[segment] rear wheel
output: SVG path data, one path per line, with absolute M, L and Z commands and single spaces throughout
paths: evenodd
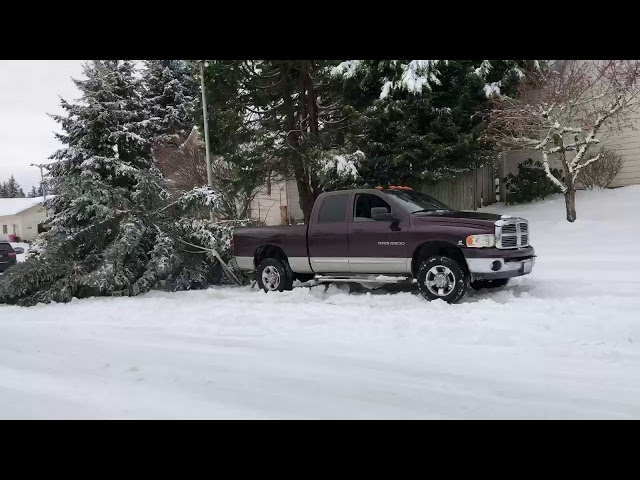
M 293 274 L 287 262 L 276 258 L 267 258 L 261 262 L 257 269 L 256 276 L 259 287 L 266 292 L 273 291 L 277 291 L 292 290 Z
M 433 256 L 423 261 L 418 270 L 417 281 L 421 294 L 429 300 L 441 299 L 448 303 L 455 303 L 462 299 L 466 292 L 469 282 L 469 277 L 464 268 L 454 259 L 444 256 Z
M 470 283 L 471 289 L 478 290 L 488 288 L 497 288 L 506 286 L 509 280 L 508 277 L 504 279 L 484 280 L 477 280 Z

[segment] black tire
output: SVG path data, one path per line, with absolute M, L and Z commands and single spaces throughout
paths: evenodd
M 509 280 L 508 277 L 504 279 L 484 280 L 477 280 L 470 283 L 471 288 L 475 290 L 485 289 L 492 288 L 497 288 L 506 286 Z
M 313 280 L 315 278 L 315 274 L 300 274 L 294 273 L 294 279 L 299 281 L 303 283 Z
M 469 276 L 465 269 L 455 260 L 449 257 L 443 256 L 433 256 L 423 261 L 418 268 L 417 281 L 420 292 L 426 299 L 431 300 L 441 299 L 448 303 L 456 303 L 463 298 L 469 285 Z M 436 272 L 442 276 L 431 274 L 429 272 Z M 438 283 L 428 285 L 427 282 L 436 282 Z M 440 283 L 445 283 L 440 289 Z
M 267 258 L 260 263 L 256 272 L 256 277 L 259 287 L 266 292 L 273 291 L 277 291 L 292 290 L 293 278 L 293 274 L 287 262 L 276 258 Z M 271 274 L 275 275 L 274 270 L 277 274 L 272 283 L 265 284 L 263 277 L 266 269 L 268 277 Z

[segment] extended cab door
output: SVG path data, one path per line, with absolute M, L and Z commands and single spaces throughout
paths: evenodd
M 350 272 L 355 273 L 378 273 L 403 274 L 410 273 L 411 260 L 408 256 L 405 235 L 409 227 L 409 219 L 405 212 L 393 211 L 391 205 L 384 200 L 384 194 L 356 193 L 352 211 L 350 213 L 351 221 L 348 225 L 349 233 L 349 256 Z M 385 207 L 389 213 L 394 213 L 401 219 L 399 222 L 385 221 L 372 220 L 371 209 L 375 207 Z
M 317 273 L 349 273 L 348 248 L 348 213 L 351 209 L 353 195 L 349 192 L 331 192 L 316 200 L 321 203 L 314 207 L 309 228 L 308 243 L 310 262 L 313 271 Z

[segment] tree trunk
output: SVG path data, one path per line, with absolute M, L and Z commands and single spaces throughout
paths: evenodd
M 576 189 L 575 184 L 575 180 L 573 176 L 573 173 L 569 167 L 569 164 L 566 158 L 566 155 L 563 155 L 563 164 L 568 172 L 565 179 L 566 191 L 564 192 L 566 209 L 567 220 L 570 222 L 574 222 L 576 219 L 575 196 Z
M 575 194 L 575 188 L 572 184 L 564 194 L 565 198 L 566 209 L 567 219 L 570 222 L 574 222 L 576 219 Z
M 305 222 L 308 222 L 315 199 L 306 170 L 305 165 L 300 138 L 301 132 L 299 126 L 296 122 L 296 117 L 289 80 L 289 69 L 286 63 L 282 62 L 280 67 L 281 71 L 281 77 L 283 108 L 286 120 L 285 124 L 288 129 L 287 140 L 291 150 L 289 160 L 294 174 L 299 195 L 299 202 L 304 216 Z
M 300 206 L 303 212 L 304 218 L 304 222 L 307 223 L 309 222 L 314 203 L 315 203 L 315 197 L 309 186 L 307 181 L 296 176 L 296 182 L 298 189 Z

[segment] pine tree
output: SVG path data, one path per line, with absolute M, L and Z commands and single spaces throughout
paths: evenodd
M 150 116 L 149 121 L 150 134 L 153 143 L 169 143 L 176 146 L 186 139 L 194 125 L 193 116 L 194 102 L 196 102 L 199 91 L 199 86 L 193 73 L 193 69 L 183 60 L 144 60 L 145 68 L 142 73 L 142 79 L 144 88 L 143 99 Z
M 32 186 L 32 187 L 28 194 L 26 195 L 30 198 L 35 198 L 40 196 L 43 195 L 39 192 L 37 191 L 35 186 Z
M 67 301 L 74 296 L 109 294 L 130 289 L 144 263 L 145 253 L 154 247 L 144 235 L 149 212 L 157 209 L 164 194 L 159 186 L 159 175 L 152 168 L 149 142 L 140 135 L 145 119 L 134 74 L 134 67 L 131 61 L 94 61 L 83 68 L 87 79 L 74 81 L 82 93 L 83 104 L 71 104 L 62 99 L 62 106 L 69 116 L 53 116 L 61 125 L 65 133 L 55 135 L 67 146 L 51 157 L 58 161 L 51 168 L 51 176 L 60 193 L 50 202 L 54 217 L 41 254 L 15 273 L 17 277 L 26 272 L 35 277 L 14 290 L 6 288 L 8 282 L 1 282 L 5 288 L 0 294 L 7 302 L 15 300 L 30 303 L 54 301 Z
M 48 172 L 45 176 L 44 180 L 41 181 L 37 189 L 39 193 L 39 196 L 42 195 L 43 189 L 47 196 L 50 195 L 56 195 L 56 188 Z
M 7 182 L 0 184 L 0 198 L 24 198 L 25 194 L 22 188 L 18 183 L 13 175 L 12 175 Z
M 336 62 L 325 60 L 248 60 L 238 63 L 228 70 L 239 72 L 237 80 L 240 85 L 236 100 L 244 110 L 241 119 L 246 131 L 254 140 L 251 144 L 256 157 L 267 163 L 267 170 L 296 179 L 300 201 L 300 205 L 305 217 L 309 217 L 316 197 L 322 192 L 321 171 L 327 163 L 344 145 L 344 136 L 337 133 L 342 127 L 342 109 L 340 99 L 329 87 L 330 69 Z
M 548 61 L 544 60 L 466 60 L 458 62 L 471 66 L 474 70 L 474 73 L 482 79 L 485 83 L 484 90 L 488 97 L 498 94 L 512 96 L 516 94 L 518 86 L 527 73 L 535 71 L 544 71 L 548 65 Z
M 523 70 L 540 67 L 539 61 L 441 60 L 378 60 L 372 61 L 344 61 L 333 70 L 334 78 L 341 83 L 350 115 L 349 140 L 365 154 L 357 163 L 359 173 L 369 185 L 401 183 L 419 184 L 449 179 L 491 161 L 495 155 L 493 147 L 481 140 L 485 127 L 482 121 L 482 112 L 489 107 L 488 97 L 495 94 L 514 92 Z
M 51 229 L 39 238 L 32 256 L 0 277 L 0 303 L 31 305 L 41 302 L 65 302 L 72 299 L 98 295 L 137 295 L 153 288 L 184 289 L 205 286 L 214 279 L 216 260 L 211 252 L 212 247 L 225 256 L 230 255 L 230 228 L 186 215 L 202 205 L 214 207 L 218 197 L 205 190 L 195 189 L 170 205 L 162 176 L 151 158 L 150 114 L 144 107 L 140 82 L 134 75 L 134 67 L 131 61 L 112 60 L 88 62 L 83 70 L 87 80 L 74 80 L 82 94 L 82 103 L 74 104 L 61 100 L 68 116 L 54 116 L 65 132 L 56 136 L 67 146 L 50 157 L 56 160 L 50 167 L 51 180 L 57 194 L 49 203 L 52 212 Z M 185 248 L 185 242 L 205 249 L 207 255 L 193 253 L 192 247 Z

